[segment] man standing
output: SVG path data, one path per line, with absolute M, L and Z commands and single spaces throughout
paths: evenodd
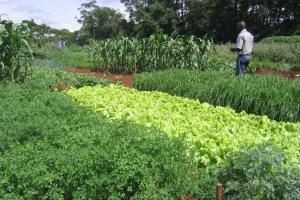
M 239 34 L 237 38 L 237 44 L 236 48 L 232 48 L 231 51 L 234 52 L 238 52 L 238 56 L 236 66 L 236 75 L 242 75 L 246 74 L 246 71 L 251 59 L 251 56 L 253 48 L 254 41 L 254 37 L 251 33 L 246 30 L 246 24 L 244 21 L 240 21 L 237 25 L 237 28 L 240 33 Z

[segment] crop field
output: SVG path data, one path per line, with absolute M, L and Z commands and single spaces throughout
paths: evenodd
M 17 23 L 5 19 L 0 12 L 0 200 L 195 200 L 300 200 L 300 43 L 297 26 L 293 27 L 292 20 L 299 15 L 289 16 L 290 23 L 277 25 L 273 22 L 267 31 L 256 34 L 259 39 L 254 45 L 252 59 L 245 75 L 235 76 L 235 63 L 238 55 L 230 50 L 234 40 L 220 30 L 219 24 L 212 31 L 211 20 L 217 18 L 210 10 L 198 12 L 200 8 L 213 8 L 215 3 L 208 1 L 188 1 L 180 6 L 189 8 L 174 11 L 178 4 L 166 8 L 158 1 L 148 2 L 149 6 L 140 1 L 123 0 L 131 19 L 126 19 L 116 10 L 100 6 L 94 0 L 83 4 L 79 9 L 80 17 L 76 17 L 82 27 L 73 33 L 66 29 L 56 29 L 27 20 Z M 293 31 L 284 34 L 280 28 L 291 26 Z M 287 17 L 277 18 L 277 23 Z M 275 36 L 280 33 L 287 36 Z

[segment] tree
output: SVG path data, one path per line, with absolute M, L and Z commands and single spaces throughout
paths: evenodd
M 106 7 L 99 7 L 96 0 L 92 0 L 82 4 L 80 8 L 79 8 L 81 17 L 77 21 L 82 24 L 82 28 L 78 34 L 81 37 L 87 38 L 100 39 L 115 38 L 122 35 L 121 24 L 124 26 L 124 19 L 122 14 L 114 9 Z
M 176 35 L 178 31 L 177 27 L 179 20 L 179 13 L 177 13 L 177 7 L 176 1 L 165 0 L 161 1 L 157 0 L 121 0 L 121 2 L 125 4 L 130 15 L 131 20 L 136 23 L 136 32 L 138 36 L 143 37 L 147 37 L 152 34 L 157 33 L 162 33 L 170 35 Z

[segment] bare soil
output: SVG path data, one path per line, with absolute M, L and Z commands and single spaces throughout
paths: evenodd
M 256 72 L 256 74 L 264 76 L 270 75 L 281 76 L 285 77 L 289 79 L 295 79 L 300 78 L 300 71 L 296 71 L 292 70 L 284 71 L 282 72 L 266 68 L 261 68 L 263 69 L 258 69 Z
M 93 76 L 97 78 L 103 78 L 111 80 L 114 82 L 121 82 L 124 86 L 128 87 L 132 87 L 133 83 L 133 75 L 131 74 L 116 74 L 106 73 L 94 71 L 90 70 L 92 69 L 86 68 L 68 68 L 64 71 L 81 74 L 87 74 Z

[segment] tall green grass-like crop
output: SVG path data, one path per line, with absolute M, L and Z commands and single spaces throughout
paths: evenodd
M 289 121 L 293 122 L 300 121 L 300 80 L 290 80 L 279 77 L 262 77 L 254 76 L 236 77 L 228 73 L 212 72 L 202 72 L 194 70 L 168 70 L 161 72 L 153 72 L 136 75 L 134 84 L 137 89 L 142 90 L 166 92 L 173 95 L 181 96 L 199 100 L 205 102 L 218 106 L 229 106 L 237 111 L 247 111 L 245 112 L 261 115 L 267 115 L 270 119 L 274 119 L 280 121 Z
M 7 21 L 2 21 L 0 25 L 4 26 L 4 31 L 0 32 L 0 80 L 6 80 L 13 81 L 17 82 L 22 81 L 27 77 L 28 70 L 31 66 L 32 58 L 32 51 L 29 45 L 24 36 L 24 32 L 22 30 L 20 26 L 14 26 L 13 22 Z
M 93 42 L 90 49 L 90 54 L 93 59 L 95 66 L 102 67 L 102 70 L 106 69 L 112 72 L 137 72 L 152 71 L 173 68 L 198 69 L 202 69 L 204 65 L 207 61 L 208 55 L 212 45 L 212 41 L 207 39 L 202 39 L 191 36 L 178 37 L 174 39 L 165 35 L 154 35 L 149 38 L 141 39 L 135 39 L 123 38 L 116 40 L 108 40 Z

